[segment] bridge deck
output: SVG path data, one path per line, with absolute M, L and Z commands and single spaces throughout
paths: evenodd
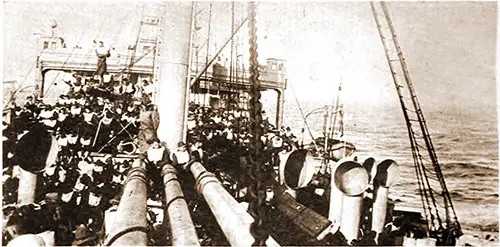
M 56 70 L 68 72 L 84 71 L 88 72 L 97 70 L 97 59 L 94 53 L 83 49 L 60 49 L 54 50 L 44 51 L 39 59 L 40 71 L 43 73 L 50 70 Z M 216 89 L 222 91 L 229 91 L 237 89 L 248 89 L 250 86 L 248 70 L 235 70 L 232 82 L 229 79 L 228 69 L 220 66 L 211 66 L 203 76 L 197 82 L 196 88 L 205 90 L 212 89 Z M 112 54 L 107 60 L 107 69 L 108 73 L 124 73 L 153 75 L 153 70 L 154 58 L 153 54 L 131 56 L 126 54 Z M 260 71 L 260 80 L 261 84 L 264 89 L 284 90 L 286 87 L 286 78 L 284 72 L 280 71 L 265 71 Z M 197 73 L 203 69 L 204 64 L 199 64 L 192 69 L 192 80 Z M 133 65 L 129 67 L 132 62 Z

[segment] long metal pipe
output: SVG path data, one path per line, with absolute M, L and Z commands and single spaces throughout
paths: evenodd
M 144 246 L 148 244 L 147 229 L 147 222 L 146 218 L 147 210 L 147 204 L 146 171 L 145 164 L 139 159 L 135 159 L 133 165 L 129 173 L 118 208 L 115 215 L 116 216 L 111 228 L 111 232 L 105 240 L 105 246 Z
M 165 188 L 165 194 L 166 208 L 170 225 L 176 226 L 171 228 L 172 240 L 172 245 L 177 246 L 200 246 L 199 240 L 197 234 L 190 216 L 188 207 L 183 194 L 180 183 L 177 176 L 177 170 L 171 165 L 168 164 L 163 167 L 162 173 L 163 181 Z
M 254 219 L 250 215 L 225 189 L 218 180 L 213 173 L 207 171 L 200 162 L 195 162 L 190 166 L 190 170 L 195 178 L 196 179 L 195 184 L 197 190 L 205 199 L 231 246 L 250 246 L 254 243 L 254 239 L 250 231 L 250 226 Z M 270 237 L 265 243 L 269 246 L 280 246 L 275 240 Z

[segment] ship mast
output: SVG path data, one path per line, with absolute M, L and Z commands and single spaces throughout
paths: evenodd
M 194 2 L 166 2 L 162 39 L 158 41 L 157 54 L 158 61 L 155 61 L 155 66 L 159 67 L 158 74 L 157 92 L 155 100 L 159 116 L 159 123 L 157 135 L 161 142 L 165 142 L 169 151 L 174 152 L 179 142 L 184 141 L 187 116 L 187 94 L 189 79 L 190 49 L 193 36 Z M 173 245 L 188 246 L 199 246 L 199 241 L 179 182 L 175 176 L 175 168 L 168 164 L 163 167 L 162 175 L 165 182 L 165 195 L 168 217 L 171 229 Z

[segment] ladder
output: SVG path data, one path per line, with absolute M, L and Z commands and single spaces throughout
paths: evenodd
M 437 158 L 420 104 L 417 98 L 414 86 L 410 77 L 407 65 L 400 46 L 385 2 L 370 2 L 371 7 L 375 21 L 385 52 L 386 57 L 399 98 L 408 131 L 412 152 L 424 214 L 427 221 L 430 237 L 438 237 L 438 243 L 449 244 L 457 238 L 462 235 L 460 225 Z
M 154 55 L 153 62 L 153 71 L 152 82 L 154 86 L 155 84 L 155 89 L 152 96 L 152 102 L 156 102 L 159 82 L 160 70 L 159 61 L 161 53 L 160 49 L 162 46 L 163 30 L 165 18 L 164 19 L 166 8 L 163 4 L 159 4 L 157 10 L 159 9 L 160 14 L 158 18 L 156 23 L 149 23 L 146 21 L 141 21 L 141 25 L 145 24 L 154 25 L 158 26 L 158 31 L 155 38 L 155 45 L 153 48 Z

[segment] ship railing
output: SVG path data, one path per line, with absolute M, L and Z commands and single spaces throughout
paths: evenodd
M 52 69 L 61 70 L 81 70 L 90 69 L 95 70 L 97 63 L 97 59 L 95 53 L 86 49 L 76 49 L 72 53 L 72 49 L 62 49 L 56 50 L 45 51 L 40 58 L 40 65 L 41 71 Z M 153 70 L 153 55 L 146 55 L 143 59 L 141 55 L 132 56 L 128 54 L 112 53 L 110 57 L 106 61 L 108 67 L 108 71 L 113 72 L 125 69 L 129 66 L 131 58 L 132 58 L 136 61 L 130 70 L 142 73 L 148 73 L 152 74 Z

